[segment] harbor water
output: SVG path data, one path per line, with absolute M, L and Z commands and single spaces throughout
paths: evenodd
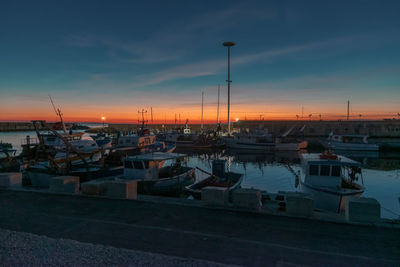
M 241 187 L 256 188 L 270 192 L 287 191 L 297 191 L 295 176 L 288 168 L 288 164 L 296 171 L 300 170 L 300 154 L 297 152 L 280 152 L 264 154 L 260 153 L 247 152 L 239 150 L 209 151 L 199 151 L 195 152 L 188 150 L 177 150 L 176 152 L 188 154 L 187 163 L 189 166 L 198 167 L 206 171 L 211 171 L 211 164 L 213 159 L 226 159 L 228 167 L 231 171 L 245 174 Z M 400 193 L 400 152 L 371 153 L 359 152 L 352 153 L 346 152 L 346 156 L 362 163 L 364 184 L 366 189 L 362 196 L 376 198 L 380 203 L 382 208 L 381 213 L 384 218 L 396 219 L 400 218 L 400 205 L 399 201 Z M 21 142 L 28 136 L 35 138 L 37 133 L 33 132 L 4 132 L 0 133 L 0 141 L 5 142 L 12 143 L 14 148 L 19 152 L 21 151 Z M 207 174 L 197 170 L 197 179 L 205 178 Z M 91 137 L 87 134 L 85 134 L 86 139 Z

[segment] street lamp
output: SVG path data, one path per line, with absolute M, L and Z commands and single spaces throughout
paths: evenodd
M 230 75 L 230 48 L 236 44 L 233 42 L 225 42 L 224 41 L 223 46 L 228 47 L 228 81 L 227 79 L 228 87 L 228 134 L 230 135 L 230 100 L 230 82 L 231 84 Z
M 103 129 L 105 125 L 104 125 L 106 118 L 107 117 L 103 116 L 101 118 L 103 125 Z

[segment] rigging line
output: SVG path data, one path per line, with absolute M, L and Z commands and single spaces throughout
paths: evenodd
M 391 210 L 382 206 L 381 207 L 381 208 L 387 211 L 388 211 L 388 212 L 400 217 L 400 214 L 398 214 L 395 212 L 394 212 Z

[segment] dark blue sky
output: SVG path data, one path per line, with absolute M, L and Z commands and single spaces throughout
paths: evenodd
M 26 110 L 31 110 L 32 117 L 42 114 L 52 115 L 46 99 L 47 94 L 52 94 L 71 119 L 90 119 L 106 113 L 110 120 L 126 119 L 138 109 L 152 106 L 161 114 L 178 112 L 188 116 L 197 111 L 202 89 L 206 92 L 206 102 L 209 114 L 215 109 L 217 84 L 223 84 L 222 93 L 226 94 L 226 51 L 221 45 L 222 41 L 233 40 L 238 44 L 232 50 L 232 88 L 233 116 L 260 114 L 271 116 L 293 117 L 303 105 L 307 113 L 321 113 L 328 117 L 344 110 L 347 99 L 351 100 L 353 114 L 397 114 L 400 101 L 400 45 L 400 1 L 8 1 L 3 1 L 0 8 L 0 62 L 1 120 L 10 119 L 25 119 Z M 15 110 L 19 104 L 24 112 Z

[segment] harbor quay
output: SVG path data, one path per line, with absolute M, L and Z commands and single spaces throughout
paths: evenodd
M 271 121 L 257 120 L 253 121 L 241 120 L 232 124 L 233 128 L 256 128 L 261 126 L 269 131 L 269 133 L 276 135 L 281 135 L 294 126 L 293 133 L 301 129 L 305 137 L 326 137 L 332 132 L 336 134 L 353 134 L 368 135 L 373 138 L 400 138 L 400 120 L 396 119 L 391 120 L 374 120 L 324 121 L 315 120 L 311 121 L 306 120 L 292 121 L 289 120 L 285 121 Z M 0 122 L 0 132 L 15 131 L 30 131 L 34 130 L 33 124 L 29 122 Z M 140 124 L 127 124 L 109 123 L 107 124 L 111 131 L 131 131 L 139 128 Z M 160 131 L 183 127 L 185 124 L 148 124 L 149 129 Z M 190 124 L 193 131 L 201 131 L 201 124 Z M 204 124 L 204 129 L 215 129 L 216 124 Z M 99 127 L 91 130 L 95 132 L 103 129 L 99 123 Z M 79 124 L 67 123 L 67 126 L 76 126 Z M 225 123 L 220 125 L 225 128 Z M 49 125 L 53 125 L 51 122 Z
M 280 120 L 272 121 L 256 120 L 252 121 L 248 120 L 242 120 L 232 123 L 233 129 L 247 129 L 254 129 L 261 127 L 268 129 L 268 132 L 274 135 L 282 135 L 293 127 L 292 134 L 301 131 L 305 137 L 327 137 L 330 133 L 341 134 L 352 134 L 369 135 L 370 137 L 381 138 L 400 138 L 400 120 L 396 119 L 391 120 L 355 120 L 323 121 L 315 120 L 311 121 L 305 120 Z M 138 124 L 108 124 L 110 128 L 115 131 L 127 131 L 138 128 Z M 184 124 L 151 124 L 147 126 L 152 129 L 161 131 L 167 129 L 171 129 L 184 126 Z M 201 124 L 190 124 L 193 131 L 201 131 Z M 204 129 L 215 129 L 217 125 L 213 124 L 204 124 Z M 225 128 L 225 123 L 220 125 Z
M 137 195 L 135 199 L 113 199 L 109 197 L 88 196 L 56 193 L 42 190 L 24 189 L 0 189 L 0 229 L 29 233 L 58 240 L 71 240 L 86 244 L 100 245 L 120 249 L 122 253 L 126 253 L 125 249 L 202 261 L 233 265 L 252 266 L 400 266 L 400 228 L 398 223 L 350 223 L 332 218 L 315 215 L 311 217 L 288 216 L 246 209 L 207 204 L 201 201 L 163 197 Z M 9 258 L 10 255 L 1 255 L 7 251 L 7 244 L 3 244 L 4 250 L 0 251 L 0 257 Z M 19 248 L 15 248 L 13 257 L 24 257 L 15 252 Z M 107 261 L 111 265 L 115 265 L 119 262 Z M 105 256 L 94 254 L 90 258 Z M 91 263 L 90 259 L 85 259 L 87 264 Z M 26 256 L 27 265 L 30 259 Z M 136 262 L 133 257 L 131 262 Z

